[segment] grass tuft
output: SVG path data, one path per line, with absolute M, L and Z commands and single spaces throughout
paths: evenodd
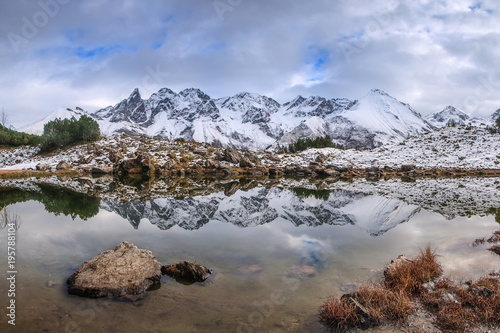
M 386 269 L 382 283 L 378 286 L 362 286 L 355 292 L 343 295 L 340 299 L 330 298 L 320 309 L 320 321 L 331 328 L 340 331 L 355 327 L 366 328 L 389 322 L 400 324 L 405 323 L 417 304 L 421 304 L 428 312 L 434 315 L 434 324 L 444 332 L 468 332 L 479 327 L 485 327 L 496 328 L 500 327 L 500 274 L 493 273 L 474 282 L 470 281 L 463 284 L 457 284 L 452 280 L 444 278 L 435 281 L 442 273 L 442 268 L 437 260 L 437 256 L 430 246 L 426 246 L 415 259 L 401 257 L 392 262 Z M 423 283 L 433 281 L 427 288 L 422 288 Z M 500 236 L 500 231 L 493 236 Z
M 331 297 L 320 307 L 320 322 L 328 326 L 333 329 L 340 331 L 344 331 L 352 327 L 356 327 L 360 324 L 362 320 L 362 316 L 357 312 L 354 304 L 343 299 L 339 299 Z
M 417 258 L 402 262 L 394 266 L 394 268 L 386 271 L 385 274 L 385 286 L 389 289 L 396 291 L 401 291 L 410 294 L 419 293 L 422 285 L 427 282 L 441 275 L 442 273 L 442 268 L 437 259 L 437 255 L 431 248 L 429 244 L 425 248 L 420 250 Z
M 436 315 L 435 324 L 444 332 L 468 332 L 474 327 L 481 325 L 488 326 L 496 326 L 500 325 L 500 284 L 498 278 L 490 277 L 484 277 L 474 283 L 467 285 L 457 285 L 452 281 L 448 279 L 441 279 L 437 281 L 435 291 L 421 295 L 422 302 L 427 309 Z

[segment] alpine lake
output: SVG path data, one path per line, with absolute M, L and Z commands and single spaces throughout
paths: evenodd
M 9 229 L 3 220 L 0 232 L 1 306 L 0 332 L 328 332 L 318 320 L 319 308 L 331 294 L 338 297 L 365 283 L 376 282 L 389 262 L 401 254 L 413 256 L 429 243 L 439 255 L 446 277 L 460 281 L 476 279 L 500 268 L 500 257 L 487 250 L 488 245 L 471 246 L 476 238 L 488 237 L 499 228 L 500 217 L 499 178 L 339 180 L 298 178 L 220 179 L 122 179 L 85 177 L 73 179 L 51 177 L 46 179 L 5 180 L 0 183 L 0 203 L 9 219 L 17 218 L 15 236 L 15 297 L 6 296 L 10 287 L 7 249 Z M 186 259 L 214 270 L 207 282 L 184 285 L 166 276 L 162 277 L 160 288 L 136 297 L 90 299 L 67 294 L 66 279 L 80 266 L 103 251 L 111 249 L 123 241 L 128 241 L 143 249 L 151 250 L 163 265 Z M 15 326 L 8 323 L 10 299 L 15 299 Z

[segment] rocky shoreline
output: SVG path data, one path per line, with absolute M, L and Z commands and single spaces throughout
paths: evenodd
M 381 280 L 370 285 L 361 285 L 355 291 L 344 294 L 339 298 L 331 296 L 320 308 L 320 321 L 334 332 L 358 331 L 378 327 L 392 327 L 396 330 L 427 333 L 436 332 L 488 332 L 497 331 L 500 326 L 500 273 L 492 272 L 476 281 L 456 282 L 442 276 L 443 270 L 437 259 L 439 256 L 428 245 L 425 249 L 421 249 L 418 257 L 412 258 L 402 255 L 390 262 L 385 268 Z
M 242 150 L 212 146 L 206 143 L 161 140 L 144 137 L 133 137 L 124 135 L 103 138 L 93 143 L 73 147 L 48 155 L 39 155 L 37 148 L 27 147 L 0 150 L 0 170 L 23 170 L 27 172 L 40 171 L 46 172 L 70 170 L 98 175 L 107 174 L 119 175 L 164 176 L 204 175 L 215 176 L 278 176 L 282 175 L 351 178 L 417 177 L 500 176 L 500 142 L 497 135 L 489 133 L 485 128 L 479 127 L 468 130 L 461 127 L 456 128 L 446 128 L 418 137 L 410 138 L 399 144 L 386 145 L 378 148 L 361 150 L 352 149 L 346 150 L 331 148 L 312 148 L 292 154 L 261 151 Z

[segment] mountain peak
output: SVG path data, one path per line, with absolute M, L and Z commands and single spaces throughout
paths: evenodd
M 451 105 L 448 105 L 441 111 L 429 114 L 425 116 L 425 120 L 429 122 L 432 126 L 436 128 L 440 128 L 446 126 L 463 125 L 470 120 L 469 116 L 460 110 Z
M 380 95 L 391 96 L 388 94 L 384 91 L 380 89 L 376 88 L 370 90 L 370 94 L 375 95 Z
M 194 97 L 198 98 L 202 100 L 209 100 L 211 99 L 210 96 L 209 96 L 201 90 L 197 88 L 189 88 L 185 89 L 178 93 L 183 97 L 186 97 L 191 96 L 189 97 Z
M 451 105 L 449 105 L 445 107 L 441 112 L 454 112 L 454 113 L 458 112 L 462 113 L 462 111 L 458 110 L 458 109 Z
M 255 94 L 248 92 L 241 92 L 237 94 L 236 93 L 235 97 L 242 97 L 240 98 L 250 97 L 257 96 L 257 94 Z
M 136 102 L 141 100 L 141 96 L 138 88 L 135 88 L 131 94 L 129 96 L 127 100 L 129 104 L 131 102 Z

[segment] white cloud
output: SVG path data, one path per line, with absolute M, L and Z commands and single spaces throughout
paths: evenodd
M 371 88 L 380 88 L 424 113 L 438 111 L 450 103 L 476 116 L 487 116 L 500 107 L 500 69 L 497 64 L 500 51 L 498 23 L 500 6 L 496 1 L 448 0 L 437 1 L 381 0 L 325 1 L 244 1 L 219 16 L 211 1 L 72 1 L 59 5 L 57 13 L 19 46 L 19 52 L 15 53 L 8 38 L 9 33 L 22 34 L 26 19 L 33 22 L 34 16 L 43 11 L 38 2 L 24 0 L 0 3 L 0 69 L 0 106 L 4 106 L 14 126 L 31 122 L 62 106 L 73 107 L 78 105 L 91 111 L 117 102 L 139 86 L 145 96 L 162 87 L 168 87 L 176 91 L 189 87 L 198 87 L 213 97 L 221 97 L 244 91 L 270 94 L 280 102 L 286 102 L 299 94 L 359 99 Z M 328 53 L 328 59 L 317 68 L 311 64 L 311 49 Z M 163 74 L 151 80 L 149 69 L 159 68 Z M 60 0 L 45 0 L 45 3 L 55 3 Z

